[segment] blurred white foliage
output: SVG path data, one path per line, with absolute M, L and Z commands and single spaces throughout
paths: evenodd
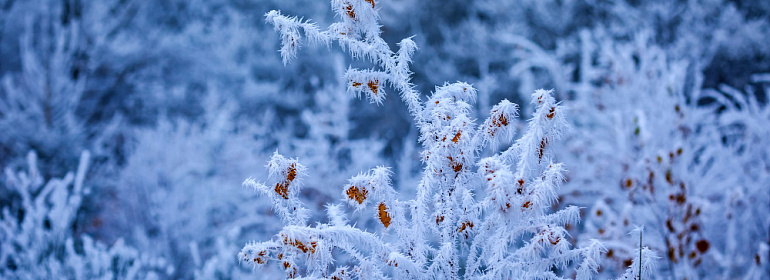
M 537 55 L 520 55 L 519 66 L 546 68 L 555 81 L 569 81 L 571 77 L 578 77 L 575 82 L 565 82 L 561 86 L 570 93 L 564 102 L 574 108 L 573 129 L 567 145 L 556 151 L 569 166 L 580 166 L 583 172 L 571 173 L 563 193 L 564 201 L 583 205 L 593 204 L 585 227 L 577 229 L 575 234 L 580 243 L 594 237 L 602 240 L 608 248 L 603 272 L 609 277 L 628 266 L 635 256 L 633 242 L 625 236 L 633 224 L 644 223 L 654 234 L 649 235 L 649 248 L 666 257 L 653 276 L 694 279 L 718 273 L 726 278 L 739 276 L 757 265 L 752 260 L 768 235 L 768 220 L 760 214 L 768 210 L 767 205 L 756 202 L 767 201 L 767 192 L 761 188 L 768 184 L 767 154 L 762 148 L 769 139 L 765 127 L 754 126 L 767 117 L 765 105 L 760 104 L 749 86 L 744 93 L 723 85 L 719 91 L 701 89 L 705 78 L 698 67 L 702 58 L 688 61 L 655 44 L 652 31 L 644 30 L 631 36 L 629 40 L 619 39 L 612 29 L 596 28 L 579 32 L 580 63 L 574 68 L 560 51 L 547 52 L 523 38 L 518 38 L 524 50 L 533 49 Z M 738 254 L 743 257 L 731 258 L 725 256 Z
M 90 153 L 86 151 L 81 154 L 80 163 L 76 173 L 67 173 L 66 177 L 50 179 L 46 183 L 37 168 L 37 156 L 33 151 L 27 155 L 28 171 L 16 173 L 10 169 L 5 170 L 6 180 L 4 187 L 16 193 L 21 200 L 21 206 L 18 210 L 4 206 L 0 226 L 0 277 L 7 279 L 49 279 L 56 278 L 79 279 L 144 279 L 156 277 L 156 272 L 164 273 L 167 264 L 161 259 L 149 258 L 119 240 L 110 246 L 101 243 L 84 234 L 77 235 L 72 231 L 86 190 L 83 183 L 88 169 Z
M 192 123 L 182 119 L 162 120 L 157 127 L 136 131 L 136 142 L 131 156 L 116 181 L 120 188 L 115 212 L 119 213 L 116 227 L 123 232 L 131 232 L 136 246 L 149 253 L 172 260 L 174 268 L 189 266 L 200 267 L 217 255 L 223 242 L 230 243 L 242 240 L 240 233 L 245 231 L 253 234 L 274 229 L 269 221 L 268 205 L 248 202 L 248 193 L 237 185 L 243 173 L 261 166 L 260 158 L 265 145 L 262 141 L 253 139 L 260 134 L 260 128 L 241 125 L 232 117 L 237 107 L 234 103 L 220 99 L 216 90 L 212 89 L 207 98 L 204 118 L 199 122 Z M 233 259 L 228 259 L 230 268 L 217 272 L 223 275 L 239 272 Z M 175 271 L 177 277 L 191 277 L 194 270 Z
M 763 128 L 750 126 L 758 119 L 768 118 L 749 90 L 748 95 L 723 87 L 724 91 L 735 103 L 711 91 L 701 91 L 702 76 L 684 61 L 672 59 L 661 49 L 651 44 L 649 33 L 643 32 L 626 44 L 611 40 L 600 30 L 592 34 L 586 31 L 581 38 L 584 58 L 580 66 L 581 80 L 574 86 L 575 98 L 569 102 L 578 113 L 575 126 L 584 132 L 572 135 L 568 152 L 578 158 L 562 154 L 568 163 L 585 167 L 587 172 L 570 179 L 569 188 L 584 197 L 567 198 L 567 201 L 599 199 L 589 215 L 583 238 L 601 238 L 613 254 L 608 256 L 619 266 L 633 256 L 628 244 L 619 233 L 628 231 L 629 224 L 644 223 L 657 235 L 650 234 L 650 247 L 666 257 L 665 265 L 659 265 L 659 271 L 670 277 L 695 279 L 720 272 L 726 278 L 735 277 L 754 265 L 750 257 L 756 254 L 770 223 L 760 213 L 769 210 L 767 206 L 746 201 L 767 201 L 767 194 L 760 186 L 769 184 L 766 152 L 754 150 L 751 157 L 743 149 L 752 150 L 770 139 Z M 733 120 L 747 129 L 732 135 Z M 708 98 L 716 101 L 706 105 L 699 103 Z M 729 258 L 725 255 L 746 255 L 742 258 Z M 722 111 L 719 106 L 728 106 L 731 110 Z M 727 226 L 727 231 L 718 230 Z

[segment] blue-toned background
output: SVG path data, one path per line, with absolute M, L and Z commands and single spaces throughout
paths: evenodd
M 240 184 L 247 178 L 266 178 L 265 164 L 274 151 L 300 160 L 309 170 L 302 196 L 318 222 L 323 220 L 324 204 L 339 201 L 346 179 L 380 164 L 393 167 L 394 186 L 405 196 L 412 196 L 422 168 L 417 133 L 407 110 L 393 90 L 381 106 L 347 94 L 343 75 L 348 66 L 370 67 L 352 59 L 340 47 L 305 45 L 291 64 L 282 64 L 279 36 L 263 18 L 270 9 L 310 19 L 324 27 L 336 20 L 325 0 L 0 0 L 0 168 L 5 171 L 0 177 L 0 279 L 239 279 L 283 277 L 277 268 L 256 272 L 239 265 L 235 256 L 246 241 L 270 239 L 282 226 L 267 202 Z M 383 0 L 377 1 L 384 39 L 394 47 L 396 42 L 411 35 L 419 47 L 412 65 L 415 87 L 425 95 L 446 82 L 465 81 L 478 88 L 478 119 L 483 120 L 493 104 L 505 98 L 520 104 L 522 121 L 530 117 L 529 95 L 538 88 L 554 89 L 556 97 L 568 107 L 572 128 L 564 144 L 553 151 L 570 172 L 558 208 L 570 203 L 584 207 L 581 224 L 570 229 L 575 244 L 594 237 L 619 248 L 605 256 L 601 277 L 617 277 L 630 257 L 621 244 L 633 245 L 626 233 L 635 224 L 646 224 L 651 248 L 659 253 L 658 279 L 675 278 L 685 270 L 705 279 L 768 279 L 770 273 L 770 111 L 766 94 L 770 84 L 770 1 L 709 0 L 642 1 L 564 0 Z M 359 226 L 367 227 L 370 217 L 360 216 Z

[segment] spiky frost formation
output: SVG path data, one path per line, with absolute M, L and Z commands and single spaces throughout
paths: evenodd
M 390 169 L 379 167 L 355 176 L 341 190 L 342 200 L 356 212 L 368 212 L 381 226 L 377 232 L 371 233 L 350 224 L 342 205 L 333 204 L 326 207 L 330 222 L 306 226 L 306 210 L 296 197 L 295 181 L 303 169 L 298 161 L 287 159 L 276 153 L 268 165 L 275 188 L 248 179 L 244 184 L 255 188 L 270 198 L 287 225 L 271 241 L 247 243 L 238 255 L 240 261 L 256 268 L 272 262 L 284 269 L 288 278 L 367 279 L 396 278 L 419 279 L 559 279 L 556 270 L 569 270 L 571 263 L 582 260 L 575 273 L 582 279 L 589 279 L 599 266 L 599 255 L 605 249 L 596 241 L 581 249 L 572 249 L 564 225 L 578 223 L 579 213 L 577 206 L 552 213 L 551 207 L 558 200 L 557 191 L 565 179 L 566 168 L 552 156 L 551 150 L 567 128 L 564 109 L 554 98 L 551 91 L 539 90 L 532 93 L 532 103 L 536 109 L 524 135 L 504 152 L 480 159 L 480 151 L 513 138 L 518 106 L 506 100 L 493 107 L 488 118 L 481 124 L 476 123 L 472 109 L 478 93 L 472 85 L 460 82 L 438 86 L 424 103 L 411 85 L 408 64 L 416 47 L 410 39 L 403 39 L 399 52 L 393 52 L 379 36 L 377 2 L 369 0 L 332 0 L 332 6 L 341 20 L 322 32 L 313 24 L 272 11 L 266 17 L 283 34 L 282 54 L 285 60 L 293 58 L 299 45 L 299 28 L 313 40 L 323 42 L 337 41 L 355 57 L 373 63 L 380 68 L 367 70 L 349 69 L 345 75 L 350 93 L 366 95 L 374 103 L 382 103 L 386 84 L 398 91 L 412 114 L 420 135 L 424 170 L 414 198 L 405 200 L 393 189 Z

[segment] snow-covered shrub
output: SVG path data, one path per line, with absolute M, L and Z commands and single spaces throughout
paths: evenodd
M 666 259 L 654 275 L 693 279 L 717 273 L 729 278 L 740 274 L 753 265 L 749 257 L 727 260 L 724 256 L 736 254 L 750 256 L 757 254 L 766 235 L 766 219 L 751 213 L 760 213 L 768 207 L 758 204 L 750 204 L 742 197 L 747 194 L 760 202 L 768 195 L 759 187 L 767 184 L 767 169 L 763 170 L 764 155 L 757 151 L 749 158 L 741 150 L 741 145 L 749 149 L 764 141 L 762 128 L 750 128 L 751 118 L 762 119 L 762 107 L 732 90 L 728 95 L 735 96 L 737 111 L 720 109 L 728 99 L 701 89 L 703 78 L 698 70 L 689 66 L 686 61 L 669 58 L 666 52 L 652 43 L 648 33 L 642 32 L 628 42 L 618 41 L 602 30 L 583 31 L 581 38 L 580 81 L 565 84 L 573 93 L 573 99 L 566 101 L 575 111 L 573 134 L 568 135 L 568 145 L 557 153 L 569 164 L 583 167 L 584 172 L 571 174 L 562 195 L 568 203 L 593 204 L 584 227 L 577 229 L 576 236 L 579 240 L 594 238 L 601 239 L 608 249 L 603 272 L 613 275 L 628 266 L 637 255 L 633 242 L 626 234 L 635 224 L 643 224 L 655 234 L 649 234 L 647 245 Z M 735 230 L 719 231 L 738 219 L 730 208 L 741 212 L 740 221 L 750 226 L 748 231 Z M 730 127 L 746 128 L 738 134 L 729 134 Z M 703 105 L 707 98 L 717 101 Z M 752 166 L 754 171 L 749 172 L 744 166 Z
M 539 90 L 532 94 L 532 104 L 537 108 L 525 134 L 505 151 L 486 158 L 480 158 L 479 153 L 487 147 L 498 145 L 502 139 L 511 140 L 518 106 L 505 100 L 492 108 L 490 117 L 478 126 L 471 115 L 477 91 L 466 82 L 441 85 L 424 103 L 411 83 L 409 64 L 416 45 L 408 38 L 399 42 L 400 50 L 394 53 L 381 37 L 376 10 L 377 2 L 370 0 L 334 0 L 331 5 L 342 21 L 331 24 L 327 31 L 321 31 L 314 24 L 271 11 L 266 17 L 282 35 L 282 55 L 286 62 L 295 57 L 301 42 L 300 28 L 311 41 L 327 43 L 337 41 L 355 57 L 375 63 L 376 69 L 363 70 L 350 68 L 345 75 L 350 93 L 365 95 L 373 103 L 382 103 L 387 85 L 398 91 L 409 109 L 420 132 L 425 168 L 414 199 L 401 199 L 391 184 L 391 170 L 382 166 L 353 177 L 342 190 L 343 200 L 357 212 L 370 212 L 382 225 L 375 234 L 349 224 L 342 204 L 327 205 L 329 222 L 308 226 L 309 211 L 299 199 L 301 187 L 307 179 L 307 168 L 296 159 L 286 158 L 276 153 L 268 164 L 270 183 L 264 184 L 249 178 L 243 185 L 252 187 L 273 202 L 275 210 L 286 225 L 272 241 L 248 243 L 238 255 L 240 261 L 255 267 L 274 261 L 285 270 L 287 278 L 304 276 L 340 279 L 371 279 L 389 276 L 417 278 L 532 278 L 537 279 L 558 278 L 555 269 L 567 269 L 575 260 L 584 260 L 575 270 L 580 279 L 589 279 L 598 266 L 598 257 L 603 248 L 597 241 L 581 249 L 572 249 L 563 226 L 578 222 L 578 207 L 572 207 L 549 214 L 566 171 L 561 163 L 554 162 L 550 151 L 567 127 L 564 110 L 547 91 Z
M 715 246 L 721 253 L 715 256 L 724 277 L 733 277 L 737 275 L 745 275 L 746 279 L 760 279 L 770 274 L 767 260 L 770 256 L 768 249 L 770 245 L 770 218 L 765 214 L 770 212 L 770 192 L 766 189 L 770 182 L 770 155 L 767 148 L 770 144 L 770 128 L 766 125 L 770 117 L 770 104 L 759 101 L 756 94 L 757 88 L 748 86 L 742 92 L 726 85 L 721 85 L 718 90 L 707 90 L 703 95 L 715 99 L 713 110 L 717 112 L 716 124 L 729 153 L 717 159 L 731 165 L 729 171 L 734 177 L 731 185 L 720 192 L 705 192 L 705 196 L 718 205 L 720 211 L 713 217 L 715 224 L 708 233 L 719 241 Z M 764 81 L 765 92 L 767 92 L 767 81 Z
M 633 239 L 623 238 L 634 224 L 644 224 L 659 235 L 648 235 L 650 247 L 659 252 L 667 252 L 677 267 L 664 267 L 676 270 L 678 277 L 693 277 L 693 266 L 700 265 L 700 255 L 706 251 L 696 251 L 696 242 L 707 242 L 700 234 L 702 205 L 694 196 L 692 185 L 705 176 L 692 158 L 700 153 L 702 148 L 693 135 L 706 133 L 699 127 L 699 122 L 708 123 L 707 114 L 695 115 L 700 111 L 693 102 L 687 102 L 683 92 L 690 90 L 685 82 L 686 64 L 669 61 L 663 51 L 649 44 L 648 38 L 644 34 L 636 37 L 635 41 L 625 44 L 614 44 L 597 34 L 600 46 L 596 47 L 592 36 L 586 33 L 582 38 L 585 58 L 580 66 L 581 80 L 575 91 L 575 128 L 581 132 L 571 137 L 569 149 L 574 158 L 566 154 L 567 162 L 583 166 L 584 172 L 570 178 L 569 188 L 578 193 L 573 196 L 584 201 L 597 201 L 589 213 L 585 228 L 581 235 L 601 239 L 607 245 L 608 273 L 623 269 L 629 265 L 636 255 Z
M 0 223 L 0 276 L 4 279 L 52 279 L 56 278 L 79 279 L 145 279 L 156 274 L 151 269 L 164 268 L 164 261 L 149 258 L 124 244 L 121 239 L 110 246 L 95 241 L 87 235 L 73 232 L 86 189 L 83 184 L 89 164 L 89 152 L 83 152 L 76 173 L 68 173 L 65 177 L 51 179 L 45 182 L 37 167 L 37 155 L 32 152 L 27 155 L 28 171 L 16 173 L 10 169 L 5 170 L 5 180 L 2 187 L 12 191 L 20 200 L 18 204 L 3 208 Z
M 615 277 L 633 261 L 637 249 L 633 239 L 626 234 L 637 224 L 647 224 L 650 249 L 665 257 L 652 275 L 679 278 L 704 277 L 715 274 L 737 278 L 753 266 L 752 259 L 767 241 L 767 219 L 755 214 L 766 212 L 767 191 L 758 190 L 767 185 L 763 131 L 755 120 L 764 120 L 761 97 L 754 98 L 749 90 L 741 92 L 722 85 L 717 98 L 702 88 L 724 82 L 741 86 L 743 75 L 734 71 L 763 67 L 769 49 L 762 39 L 768 32 L 768 15 L 750 9 L 762 4 L 713 1 L 514 1 L 472 1 L 466 13 L 438 19 L 433 16 L 420 16 L 425 11 L 435 11 L 437 3 L 398 1 L 401 6 L 416 6 L 421 8 L 386 8 L 409 16 L 411 28 L 439 32 L 426 35 L 427 53 L 414 70 L 432 80 L 449 75 L 460 76 L 494 92 L 517 85 L 522 96 L 545 84 L 555 87 L 561 100 L 576 111 L 572 120 L 575 127 L 566 144 L 557 148 L 557 153 L 568 166 L 580 166 L 581 171 L 567 174 L 568 181 L 560 194 L 564 203 L 591 207 L 585 225 L 571 229 L 578 242 L 592 238 L 600 238 L 609 249 L 602 270 L 606 277 Z M 724 62 L 751 59 L 753 64 Z M 712 76 L 724 68 L 727 76 Z M 739 230 L 737 224 L 750 225 L 747 230 Z M 522 114 L 528 115 L 533 109 L 525 107 Z M 462 5 L 449 0 L 447 6 Z M 726 257 L 736 254 L 743 257 L 733 259 Z

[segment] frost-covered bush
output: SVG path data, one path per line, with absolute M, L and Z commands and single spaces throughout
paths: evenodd
M 608 246 L 607 261 L 606 273 L 626 267 L 636 254 L 625 233 L 635 224 L 643 224 L 655 234 L 648 234 L 648 245 L 665 258 L 665 264 L 658 265 L 660 275 L 677 278 L 700 278 L 717 273 L 729 278 L 742 275 L 756 265 L 750 258 L 760 253 L 767 231 L 767 219 L 753 213 L 766 212 L 767 205 L 746 203 L 742 197 L 747 194 L 758 201 L 766 200 L 766 192 L 759 187 L 767 184 L 767 171 L 748 171 L 746 165 L 756 166 L 767 160 L 761 155 L 748 159 L 740 146 L 750 149 L 766 139 L 761 128 L 747 128 L 740 137 L 729 134 L 724 120 L 737 121 L 742 128 L 746 118 L 762 119 L 762 107 L 734 91 L 729 92 L 742 109 L 723 111 L 725 99 L 702 90 L 703 76 L 685 61 L 670 58 L 666 52 L 652 44 L 648 33 L 641 33 L 626 43 L 610 39 L 600 30 L 592 33 L 585 31 L 581 37 L 580 81 L 570 86 L 575 95 L 568 103 L 575 109 L 575 131 L 581 133 L 571 135 L 568 147 L 561 156 L 570 164 L 583 166 L 585 172 L 570 178 L 564 200 L 576 203 L 596 201 L 588 214 L 587 222 L 578 235 L 578 239 L 599 238 Z M 737 218 L 746 231 L 736 229 L 724 231 Z M 748 257 L 726 260 L 727 255 L 744 255 Z M 707 98 L 718 101 L 703 105 Z
M 762 70 L 768 49 L 761 38 L 768 33 L 768 14 L 755 10 L 758 4 L 723 1 L 635 1 L 618 1 L 610 3 L 599 1 L 522 1 L 516 4 L 475 1 L 476 5 L 457 26 L 447 27 L 443 33 L 451 42 L 438 44 L 439 56 L 446 55 L 450 60 L 428 58 L 438 64 L 434 68 L 449 73 L 455 69 L 482 85 L 517 85 L 523 95 L 544 84 L 551 84 L 560 92 L 559 99 L 574 110 L 572 122 L 575 128 L 556 152 L 568 166 L 580 166 L 582 172 L 571 172 L 560 196 L 563 202 L 589 207 L 584 225 L 570 230 L 579 242 L 593 238 L 601 239 L 608 249 L 602 269 L 605 277 L 615 277 L 635 259 L 634 239 L 625 233 L 643 223 L 648 229 L 647 245 L 664 259 L 652 276 L 693 279 L 717 274 L 727 278 L 753 274 L 762 268 L 761 259 L 768 240 L 767 219 L 755 214 L 767 212 L 767 191 L 759 190 L 767 185 L 766 155 L 762 150 L 765 129 L 751 124 L 766 118 L 761 90 L 736 90 L 721 84 L 718 91 L 703 89 L 723 83 L 742 86 L 749 78 L 740 72 Z M 480 69 L 461 71 L 466 64 Z M 737 63 L 751 57 L 753 63 Z M 762 79 L 763 75 L 755 75 L 755 84 Z M 482 48 L 482 55 L 470 50 Z M 499 15 L 501 10 L 512 16 Z M 729 259 L 734 254 L 742 257 Z
M 73 232 L 86 190 L 83 184 L 89 164 L 89 152 L 83 152 L 76 173 L 68 173 L 64 178 L 55 178 L 45 181 L 37 168 L 37 155 L 32 152 L 27 155 L 28 171 L 16 173 L 10 169 L 5 169 L 5 181 L 2 186 L 11 191 L 19 199 L 18 203 L 2 209 L 0 225 L 0 276 L 4 279 L 49 279 L 56 278 L 79 279 L 146 279 L 155 275 L 154 269 L 164 269 L 164 261 L 151 259 L 130 247 L 120 240 L 109 246 L 94 240 L 87 235 Z
M 718 91 L 711 89 L 703 94 L 716 100 L 713 108 L 717 113 L 716 122 L 727 151 L 717 159 L 728 163 L 733 176 L 733 184 L 718 192 L 707 192 L 703 195 L 718 205 L 719 212 L 713 217 L 714 227 L 708 233 L 716 240 L 720 242 L 716 244 L 721 253 L 715 256 L 725 277 L 745 275 L 746 279 L 760 279 L 768 277 L 770 270 L 768 265 L 770 241 L 770 220 L 765 213 L 770 212 L 770 192 L 766 189 L 770 182 L 770 156 L 766 147 L 770 144 L 770 131 L 766 123 L 770 116 L 770 107 L 767 102 L 761 102 L 756 94 L 759 87 L 764 86 L 764 92 L 768 92 L 767 81 L 762 85 L 755 87 L 747 86 L 743 92 L 722 84 Z
M 417 278 L 532 278 L 536 279 L 559 278 L 554 270 L 570 268 L 576 260 L 583 260 L 575 269 L 579 278 L 587 279 L 596 271 L 602 247 L 597 241 L 581 249 L 571 248 L 563 225 L 578 222 L 579 208 L 572 207 L 553 213 L 549 213 L 566 171 L 561 163 L 555 163 L 550 151 L 567 126 L 563 111 L 548 91 L 538 90 L 532 96 L 532 104 L 537 108 L 525 134 L 505 151 L 490 157 L 480 158 L 479 153 L 487 147 L 499 145 L 500 140 L 513 137 L 517 105 L 504 100 L 492 108 L 490 116 L 483 124 L 477 125 L 470 115 L 477 91 L 470 85 L 463 83 L 446 84 L 440 87 L 425 102 L 411 84 L 409 64 L 416 45 L 408 38 L 399 42 L 400 50 L 394 53 L 381 37 L 375 1 L 354 0 L 350 1 L 332 1 L 332 7 L 342 20 L 331 25 L 327 31 L 321 31 L 313 24 L 272 11 L 265 16 L 282 35 L 282 55 L 286 62 L 294 57 L 301 42 L 300 28 L 312 41 L 328 43 L 336 41 L 358 58 L 374 63 L 377 68 L 366 70 L 350 68 L 345 75 L 350 93 L 365 95 L 373 103 L 382 103 L 387 84 L 398 91 L 409 109 L 420 132 L 425 168 L 414 199 L 402 199 L 393 188 L 389 168 L 379 167 L 353 177 L 342 190 L 344 200 L 356 211 L 372 213 L 382 226 L 375 235 L 350 224 L 342 204 L 327 205 L 329 222 L 308 226 L 309 211 L 300 200 L 299 194 L 306 177 L 306 167 L 297 160 L 275 154 L 268 165 L 271 181 L 268 185 L 249 179 L 243 184 L 253 187 L 273 202 L 275 211 L 286 225 L 272 241 L 247 244 L 238 255 L 240 261 L 258 267 L 276 261 L 289 278 L 304 276 L 343 279 L 371 279 L 389 276 Z
M 759 187 L 767 184 L 767 169 L 763 170 L 764 155 L 758 151 L 749 159 L 743 150 L 762 146 L 764 129 L 752 126 L 748 119 L 763 119 L 763 107 L 752 97 L 725 87 L 722 94 L 702 90 L 704 79 L 700 69 L 691 67 L 699 62 L 672 58 L 671 52 L 656 46 L 648 31 L 637 34 L 628 41 L 615 37 L 606 29 L 580 32 L 580 64 L 572 68 L 560 53 L 549 53 L 519 37 L 515 39 L 533 51 L 518 64 L 542 67 L 550 65 L 549 74 L 570 92 L 565 103 L 574 109 L 573 130 L 568 136 L 567 145 L 557 151 L 568 165 L 581 167 L 583 172 L 570 174 L 562 196 L 565 202 L 591 206 L 585 225 L 574 230 L 577 240 L 600 239 L 607 247 L 606 261 L 602 271 L 609 277 L 628 267 L 637 254 L 633 239 L 625 234 L 635 226 L 642 223 L 655 234 L 648 234 L 646 245 L 664 257 L 665 264 L 659 265 L 655 275 L 678 278 L 698 278 L 717 273 L 731 278 L 751 270 L 760 263 L 750 261 L 751 256 L 760 256 L 767 230 L 767 219 L 752 213 L 766 212 L 767 205 L 747 203 L 743 196 L 754 197 L 753 201 L 764 201 L 767 194 Z M 736 222 L 735 211 L 741 211 L 741 221 L 749 230 L 718 230 Z M 736 254 L 748 256 L 728 261 L 724 256 Z M 579 73 L 577 81 L 571 82 L 569 77 Z

